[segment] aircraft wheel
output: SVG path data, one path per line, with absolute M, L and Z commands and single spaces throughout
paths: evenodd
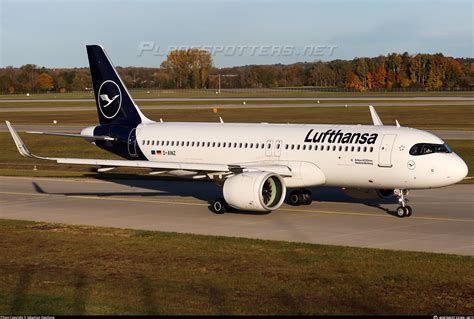
M 289 201 L 292 206 L 298 206 L 302 204 L 303 197 L 301 192 L 296 190 L 291 192 L 289 197 Z
M 406 213 L 405 216 L 408 217 L 412 215 L 412 208 L 409 206 L 405 206 Z
M 407 213 L 406 213 L 407 211 L 405 207 L 401 206 L 399 206 L 396 211 L 397 216 L 401 218 L 405 217 Z
M 305 190 L 302 191 L 302 204 L 305 205 L 310 205 L 312 202 L 312 195 L 311 191 L 305 189 Z
M 227 204 L 224 199 L 225 198 L 219 198 L 212 202 L 211 207 L 212 211 L 217 214 L 224 214 L 227 210 Z

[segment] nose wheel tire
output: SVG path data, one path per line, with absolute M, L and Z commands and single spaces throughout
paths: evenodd
M 405 206 L 406 213 L 405 217 L 410 217 L 412 214 L 412 208 L 409 206 Z
M 219 214 L 224 214 L 228 209 L 228 204 L 225 202 L 224 198 L 217 198 L 211 205 L 211 209 L 214 213 Z
M 406 217 L 408 217 L 412 215 L 412 208 L 409 206 L 399 206 L 396 211 L 397 216 L 401 218 Z

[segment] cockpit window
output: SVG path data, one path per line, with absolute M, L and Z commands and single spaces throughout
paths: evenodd
M 452 151 L 448 145 L 446 144 L 435 144 L 423 143 L 420 143 L 413 145 L 409 152 L 412 155 L 424 155 L 434 153 L 452 153 Z

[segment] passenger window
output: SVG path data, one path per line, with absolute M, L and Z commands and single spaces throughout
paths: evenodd
M 318 145 L 315 145 L 314 150 L 317 151 L 318 149 Z
M 339 151 L 342 151 L 342 146 L 339 146 Z
M 373 152 L 373 147 L 370 147 L 370 152 Z
M 142 143 L 142 145 L 145 145 L 145 140 L 143 140 Z
M 253 143 L 250 143 L 250 148 L 253 148 Z
M 169 146 L 169 143 L 171 142 L 167 141 L 166 142 L 166 146 Z
M 285 149 L 288 150 L 289 146 L 288 144 L 285 144 Z
M 150 143 L 149 139 L 148 141 L 147 139 L 147 145 L 151 144 Z
M 291 146 L 291 150 L 294 150 L 295 146 L 293 143 Z
M 302 149 L 305 150 L 306 150 L 306 145 L 303 145 Z
M 309 148 L 307 149 L 312 150 L 312 145 L 309 145 Z
M 363 152 L 367 152 L 367 147 L 364 147 Z
M 333 151 L 336 151 L 336 146 L 334 144 L 333 149 Z
M 327 148 L 326 148 L 328 152 L 330 149 L 330 145 L 327 145 Z
M 353 145 L 351 148 L 351 152 L 354 152 L 355 148 Z
M 345 151 L 347 152 L 349 147 L 347 146 L 345 146 Z

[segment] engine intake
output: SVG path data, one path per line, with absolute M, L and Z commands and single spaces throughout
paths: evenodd
M 242 210 L 265 211 L 270 211 L 279 208 L 283 203 L 286 193 L 286 187 L 283 178 L 276 174 L 268 172 L 245 172 L 228 178 L 224 183 L 223 190 L 223 194 L 226 201 L 231 207 Z

